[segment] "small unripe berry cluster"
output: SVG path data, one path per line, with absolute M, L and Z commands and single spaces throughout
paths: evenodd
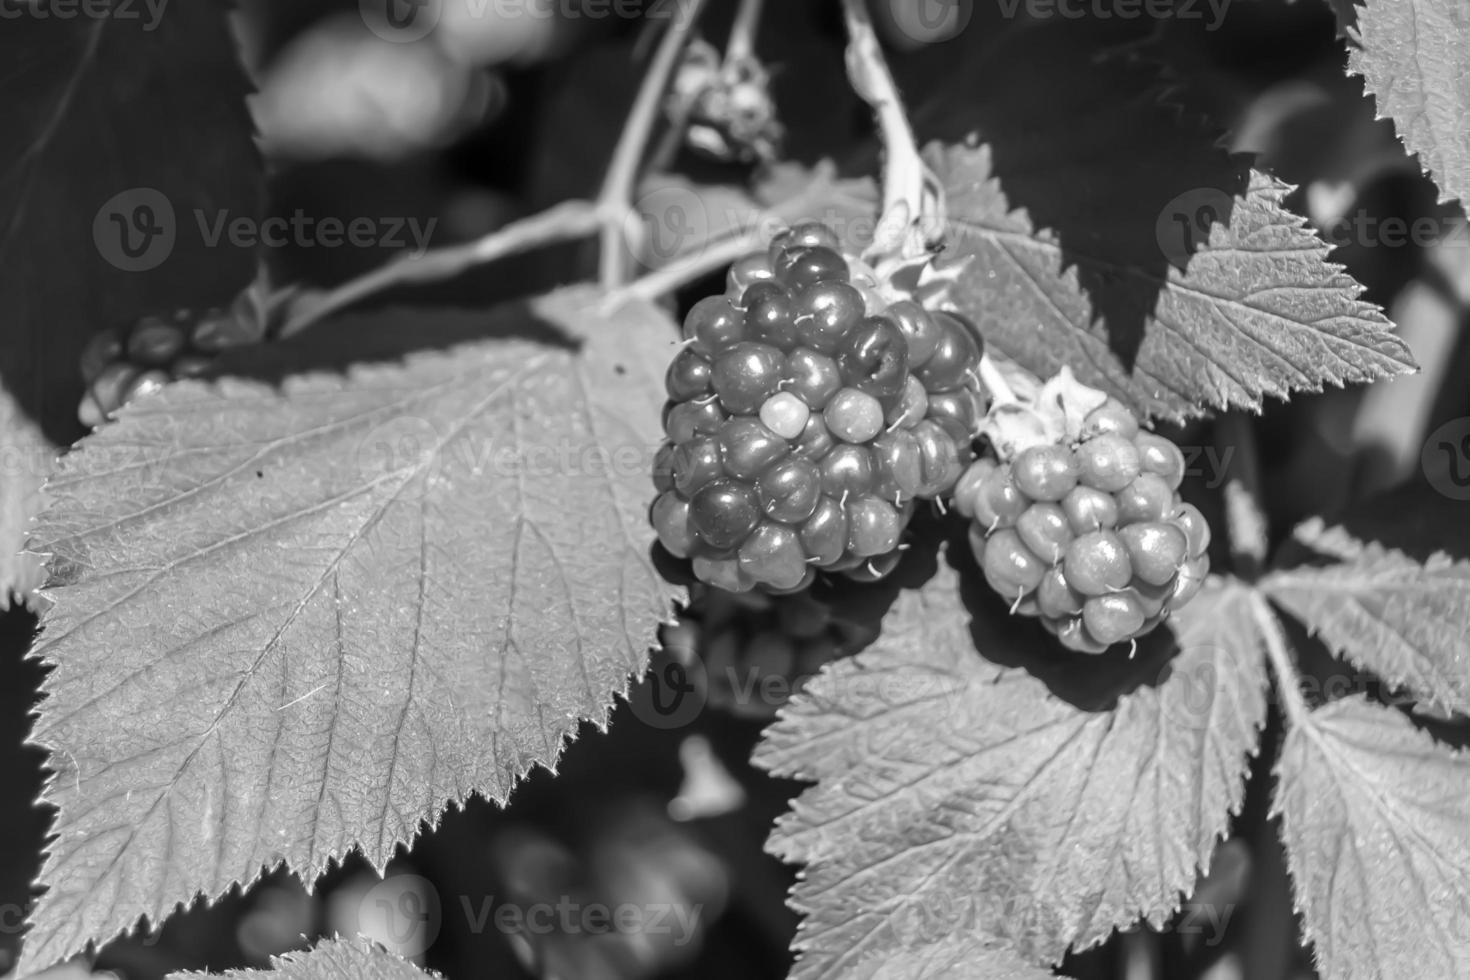
M 1197 507 L 1181 502 L 1177 494 L 1186 467 L 1180 450 L 1169 440 L 1141 429 L 1131 410 L 1109 398 L 1084 416 L 1074 439 L 1026 446 L 1007 463 L 983 458 L 968 468 L 955 491 L 956 509 L 973 520 L 969 539 L 989 585 L 1022 615 L 1036 616 L 1069 649 L 1093 654 L 1148 633 L 1198 592 L 1208 572 L 1209 527 Z
M 878 636 L 878 622 L 861 623 L 836 615 L 832 607 L 809 590 L 786 596 L 771 596 L 757 591 L 739 595 L 696 585 L 691 591 L 691 602 L 675 623 L 660 629 L 660 644 L 664 653 L 689 668 L 697 661 L 700 669 L 688 675 L 704 685 L 706 703 L 742 718 L 769 719 L 799 685 L 828 661 L 857 652 Z
M 264 317 L 242 300 L 227 309 L 210 309 L 201 316 L 183 309 L 170 317 L 146 315 L 126 328 L 110 328 L 94 336 L 83 350 L 80 366 L 86 389 L 78 410 L 80 422 L 92 429 L 110 418 L 120 407 L 136 397 L 156 392 L 170 381 L 206 374 L 222 351 L 262 340 L 264 333 Z
M 697 578 L 728 591 L 790 592 L 806 588 L 819 568 L 867 581 L 886 575 L 897 563 L 899 542 L 917 500 L 949 493 L 968 462 L 984 409 L 976 374 L 982 349 L 974 328 L 953 314 L 927 310 L 909 299 L 888 303 L 839 250 L 836 235 L 822 224 L 803 224 L 779 235 L 768 251 L 747 256 L 731 266 L 726 294 L 705 298 L 693 307 L 684 324 L 685 343 L 667 371 L 666 442 L 655 463 L 652 522 L 665 549 L 692 562 Z

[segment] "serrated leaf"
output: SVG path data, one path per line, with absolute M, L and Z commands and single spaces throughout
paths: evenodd
M 335 938 L 324 940 L 309 951 L 290 952 L 272 958 L 272 969 L 247 969 L 233 970 L 220 974 L 191 971 L 170 973 L 168 980 L 309 980 L 425 980 L 438 975 L 426 972 L 390 952 L 362 941 Z
M 1410 152 L 1417 154 L 1424 170 L 1435 178 L 1442 199 L 1465 199 L 1470 187 L 1470 11 L 1461 0 L 1367 0 L 1358 12 L 1353 34 L 1358 43 L 1349 47 L 1348 73 L 1363 76 L 1367 90 L 1376 98 L 1378 116 L 1391 118 L 1399 135 Z
M 1278 784 L 1273 813 L 1280 816 L 1297 905 L 1324 980 L 1458 980 L 1470 974 L 1470 938 L 1464 928 L 1470 920 L 1470 757 L 1437 744 L 1401 714 L 1355 696 L 1312 712 L 1290 728 L 1276 771 Z
M 53 466 L 57 451 L 23 412 L 0 382 L 0 459 L 6 463 L 0 473 L 0 610 L 9 610 L 13 601 L 29 606 L 44 574 L 40 559 L 22 551 L 30 533 L 32 519 L 42 508 L 42 487 Z
M 677 333 L 657 307 L 637 302 L 605 315 L 597 291 L 577 287 L 487 315 L 396 311 L 321 329 L 428 339 L 473 325 L 491 339 L 350 372 L 289 377 L 278 387 L 244 380 L 179 384 L 137 403 L 63 460 L 37 534 L 37 550 L 52 554 L 51 609 L 35 652 L 52 666 L 33 740 L 52 752 L 45 802 L 59 808 L 26 954 L 34 966 L 57 960 L 203 893 L 211 898 L 283 861 L 309 881 L 356 847 L 378 868 L 449 804 L 479 792 L 500 803 L 533 765 L 551 766 L 582 718 L 603 724 L 674 596 L 651 565 L 645 512 L 650 461 L 659 440 L 659 369 Z
M 1260 408 L 1265 397 L 1322 389 L 1324 385 L 1371 381 L 1414 369 L 1410 353 L 1375 306 L 1357 299 L 1362 288 L 1327 258 L 1327 246 L 1281 205 L 1289 187 L 1254 171 L 1246 192 L 1233 198 L 1228 227 L 1214 222 L 1183 270 L 1167 265 L 1131 368 L 1111 350 L 1106 323 L 1094 322 L 1092 306 L 1079 283 L 1079 269 L 1099 278 L 1124 279 L 1152 273 L 1112 261 L 1107 254 L 1072 256 L 1069 268 L 1058 237 L 1034 226 L 1025 211 L 1013 211 L 992 172 L 989 148 L 955 146 L 931 150 L 931 158 L 948 191 L 952 245 L 946 256 L 972 257 L 951 291 L 958 307 L 976 319 L 988 344 L 1045 378 L 1068 364 L 1082 381 L 1115 395 L 1143 415 L 1178 420 L 1212 409 Z M 1201 191 L 1201 206 L 1221 195 Z
M 12 97 L 0 103 L 0 268 L 0 327 L 7 341 L 0 348 L 0 379 L 55 444 L 70 444 L 81 431 L 75 415 L 82 391 L 77 358 L 86 339 L 101 329 L 126 324 L 143 313 L 224 303 L 255 274 L 257 256 L 250 245 L 208 240 L 199 227 L 220 220 L 259 220 L 265 178 L 245 100 L 250 88 L 227 24 L 227 0 L 153 5 L 102 0 L 69 17 L 12 9 L 0 34 L 0 59 Z
M 1025 962 L 1013 951 L 974 938 L 955 936 L 928 945 L 907 949 L 893 950 L 867 961 L 845 975 L 855 980 L 993 980 L 1068 980 L 1050 970 Z
M 1446 707 L 1470 710 L 1470 640 L 1465 631 L 1470 619 L 1470 562 L 1456 561 L 1441 552 L 1422 562 L 1398 550 L 1358 539 L 1342 527 L 1329 527 L 1316 517 L 1295 530 L 1296 541 L 1337 563 L 1324 565 L 1310 564 L 1273 572 L 1260 583 L 1261 590 L 1303 622 L 1337 654 L 1420 697 Z
M 865 960 L 950 938 L 1001 938 L 1032 960 L 1057 961 L 1069 946 L 1086 947 L 1140 917 L 1159 924 L 1173 912 L 1243 799 L 1246 770 L 1266 708 L 1259 643 L 1244 612 L 1247 590 L 1215 580 L 1176 620 L 1181 650 L 1155 686 L 1138 687 L 1109 710 L 1085 711 L 1053 694 L 1025 669 L 1001 667 L 977 653 L 954 573 L 943 571 L 922 590 L 904 594 L 885 622 L 883 636 L 867 652 L 824 669 L 782 713 L 757 751 L 756 762 L 779 775 L 815 780 L 779 822 L 768 848 L 782 859 L 808 865 L 792 894 L 792 906 L 807 915 L 795 942 L 800 980 L 844 977 Z M 990 622 L 975 621 L 981 652 L 1001 661 L 1015 658 Z

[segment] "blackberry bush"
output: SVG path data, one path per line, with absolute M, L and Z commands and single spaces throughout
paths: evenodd
M 986 411 L 977 374 L 983 346 L 974 327 L 956 313 L 928 309 L 891 289 L 863 260 L 842 254 L 836 234 L 823 225 L 807 222 L 781 233 L 766 252 L 753 253 L 731 265 L 724 294 L 699 301 L 683 323 L 684 343 L 667 371 L 664 427 L 668 441 L 656 460 L 652 521 L 664 549 L 691 562 L 699 580 L 735 593 L 757 588 L 777 594 L 805 589 L 821 569 L 870 581 L 891 571 L 915 502 L 947 495 L 973 456 L 972 445 Z
M 1127 406 L 1079 383 L 1066 368 L 1031 397 L 998 402 L 985 427 L 999 458 L 980 458 L 967 469 L 954 495 L 958 511 L 972 520 L 970 541 L 989 586 L 1011 603 L 1013 612 L 1035 617 L 1069 649 L 1092 654 L 1149 633 L 1200 590 L 1208 571 L 1209 527 L 1197 508 L 1180 500 L 1177 491 L 1186 470 L 1183 455 L 1171 441 L 1143 429 Z

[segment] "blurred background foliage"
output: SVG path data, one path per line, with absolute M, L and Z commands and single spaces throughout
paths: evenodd
M 439 903 L 437 938 L 419 960 L 452 978 L 546 976 L 583 980 L 784 977 L 797 918 L 782 902 L 794 873 L 761 852 L 767 829 L 798 788 L 755 773 L 746 762 L 763 723 L 759 712 L 725 711 L 711 704 L 689 726 L 664 730 L 624 705 L 607 734 L 588 729 L 567 754 L 558 777 L 537 771 L 503 812 L 479 802 L 450 814 L 388 869 L 420 902 Z M 517 4 L 444 0 L 436 29 L 415 44 L 388 41 L 368 29 L 354 0 L 239 0 L 235 16 L 241 51 L 259 89 L 252 106 L 270 170 L 271 209 L 281 215 L 434 219 L 435 245 L 470 240 L 559 199 L 595 192 L 649 47 L 649 24 L 637 18 L 513 15 L 524 8 L 576 11 L 579 0 Z M 1470 252 L 1457 205 L 1438 205 L 1435 190 L 1364 97 L 1360 80 L 1345 77 L 1347 0 L 1337 10 L 1317 0 L 1235 0 L 1217 31 L 1200 20 L 1109 25 L 1111 44 L 1142 43 L 1176 98 L 1211 115 L 1223 146 L 1297 186 L 1289 203 L 1341 246 L 1334 254 L 1386 309 L 1426 370 L 1414 378 L 1271 405 L 1259 426 L 1270 517 L 1278 536 L 1310 513 L 1334 514 L 1417 475 L 1426 432 L 1470 411 L 1470 393 L 1451 382 L 1467 368 L 1461 328 L 1470 296 Z M 1276 837 L 1266 825 L 1269 773 L 1260 772 L 1231 840 L 1194 898 L 1199 908 L 1230 909 L 1229 920 L 1191 919 L 1188 908 L 1168 932 L 1125 934 L 1064 964 L 1079 980 L 1303 980 L 1313 974 L 1299 943 Z M 114 942 L 101 951 L 95 969 L 141 980 L 176 970 L 265 965 L 269 956 L 335 932 L 365 930 L 392 945 L 392 924 L 373 919 L 373 872 L 350 860 L 308 893 L 297 880 L 277 872 L 213 905 L 173 916 L 161 931 Z M 829 156 L 854 173 L 874 160 L 867 114 L 846 88 L 837 4 L 790 0 L 768 4 L 758 43 L 785 132 L 784 156 L 809 163 Z M 41 669 L 23 657 L 36 621 L 14 610 L 0 626 L 0 963 L 0 975 L 13 964 L 49 816 L 32 806 L 42 778 L 42 754 L 23 745 Z M 476 926 L 486 901 L 553 902 L 566 894 L 585 902 L 680 903 L 702 910 L 691 943 L 675 945 L 668 937 L 555 934 L 527 940 Z M 912 101 L 967 98 L 947 85 L 944 66 L 1027 25 L 968 5 L 969 25 L 960 36 L 927 43 L 887 27 L 897 70 Z M 415 302 L 485 303 L 576 278 L 589 270 L 585 249 L 552 249 L 413 293 Z M 273 280 L 328 287 L 383 263 L 391 251 L 371 249 L 286 249 L 269 255 Z M 1390 243 L 1381 236 L 1331 236 L 1347 219 L 1434 218 L 1439 239 Z M 749 166 L 711 161 L 676 145 L 666 162 L 707 181 L 740 181 Z M 719 47 L 734 14 L 734 0 L 716 0 L 706 18 L 706 38 Z M 1177 435 L 1198 446 L 1214 438 L 1206 422 Z M 1197 487 L 1201 505 L 1218 518 L 1218 503 Z M 76 966 L 56 977 L 86 977 Z

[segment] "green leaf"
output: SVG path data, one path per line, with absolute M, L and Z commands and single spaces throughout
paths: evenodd
M 288 953 L 272 958 L 272 969 L 239 969 L 220 974 L 193 971 L 170 973 L 168 980 L 292 980 L 427 980 L 438 975 L 426 972 L 393 954 L 363 941 L 336 938 L 324 940 L 309 951 Z
M 948 980 L 1066 980 L 1050 970 L 1024 961 L 1014 951 L 970 937 L 952 936 L 934 943 L 908 949 L 891 950 L 865 962 L 845 975 L 855 980 L 931 980 L 942 977 Z
M 1216 579 L 1174 620 L 1180 651 L 1151 685 L 1139 686 L 1104 710 L 1083 710 L 1057 696 L 1025 669 L 995 665 L 1022 656 L 984 616 L 969 624 L 953 572 L 944 569 L 923 590 L 905 593 L 886 619 L 882 637 L 867 652 L 824 668 L 768 730 L 755 761 L 776 774 L 816 781 L 779 822 L 768 848 L 783 859 L 808 865 L 792 894 L 792 905 L 807 916 L 795 942 L 800 980 L 845 977 L 862 962 L 945 939 L 1002 939 L 1033 961 L 1058 961 L 1068 947 L 1086 947 L 1141 917 L 1158 925 L 1170 917 L 1242 801 L 1247 768 L 1266 709 L 1260 645 L 1246 613 L 1247 589 Z
M 1308 564 L 1273 572 L 1260 583 L 1261 590 L 1303 622 L 1337 654 L 1393 684 L 1444 707 L 1470 711 L 1470 640 L 1465 629 L 1470 620 L 1470 562 L 1456 561 L 1441 552 L 1422 562 L 1398 550 L 1359 540 L 1343 527 L 1330 527 L 1315 517 L 1297 529 L 1294 538 L 1317 554 L 1336 560 L 1332 565 Z
M 1470 189 L 1470 11 L 1458 0 L 1367 0 L 1358 12 L 1355 33 L 1358 44 L 1349 47 L 1348 73 L 1363 76 L 1367 91 L 1376 98 L 1378 117 L 1392 118 L 1399 135 L 1411 153 L 1418 154 L 1423 170 L 1434 175 L 1442 199 L 1466 199 Z
M 63 460 L 37 534 L 37 550 L 52 554 L 51 608 L 35 652 L 52 666 L 33 740 L 52 752 L 44 802 L 59 808 L 26 953 L 32 966 L 56 961 L 127 928 L 143 915 L 156 922 L 198 893 L 213 897 L 283 861 L 309 880 L 356 848 L 378 869 L 449 805 L 478 792 L 500 803 L 533 765 L 551 766 L 583 718 L 604 725 L 612 699 L 646 663 L 646 645 L 676 596 L 652 567 L 645 511 L 651 459 L 659 441 L 660 370 L 677 332 L 657 307 L 635 302 L 609 314 L 598 291 L 578 287 L 487 315 L 396 311 L 321 327 L 364 352 L 384 333 L 422 342 L 474 328 L 485 340 L 340 374 L 290 376 L 278 386 L 254 381 L 184 382 L 137 403 Z
M 1323 980 L 1452 980 L 1470 975 L 1470 938 L 1465 931 L 1470 912 L 1470 757 L 1437 744 L 1399 713 L 1354 696 L 1312 712 L 1291 727 L 1276 769 L 1278 784 L 1273 813 L 1280 816 L 1297 904 Z
M 1081 381 L 1112 393 L 1143 415 L 1177 420 L 1213 409 L 1260 408 L 1264 398 L 1405 373 L 1415 368 L 1409 351 L 1376 307 L 1357 298 L 1362 288 L 1327 257 L 1328 247 L 1281 205 L 1289 187 L 1254 171 L 1245 192 L 1234 197 L 1206 188 L 1174 205 L 1182 217 L 1193 219 L 1202 207 L 1229 214 L 1229 225 L 1209 224 L 1183 268 L 1167 263 L 1159 274 L 1100 253 L 1065 252 L 1056 233 L 1035 227 L 1026 212 L 1013 210 L 993 173 L 989 147 L 931 147 L 931 158 L 948 191 L 952 246 L 945 258 L 969 258 L 951 292 L 959 309 L 975 318 L 988 344 L 1044 378 L 1069 364 Z M 1116 356 L 1106 322 L 1098 322 L 1079 276 L 1109 281 L 1152 280 L 1158 293 L 1131 365 Z

